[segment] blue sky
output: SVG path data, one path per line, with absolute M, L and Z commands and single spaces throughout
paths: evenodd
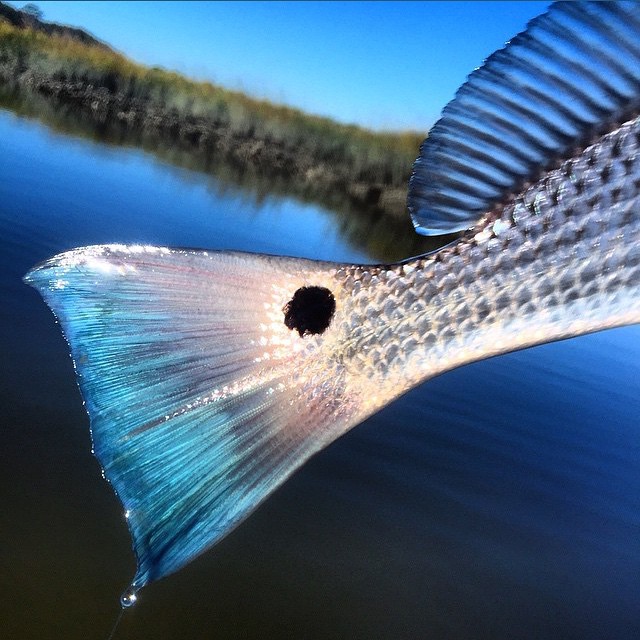
M 174 69 L 196 78 L 212 80 L 222 85 L 339 120 L 376 128 L 428 130 L 467 75 L 495 50 L 524 28 L 528 21 L 548 8 L 549 2 L 324 2 L 123 2 L 37 1 L 47 20 L 83 27 L 138 62 Z M 25 2 L 10 2 L 13 7 L 22 7 Z

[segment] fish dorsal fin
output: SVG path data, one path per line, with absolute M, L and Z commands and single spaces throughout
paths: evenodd
M 473 72 L 448 105 L 423 144 L 414 166 L 409 188 L 408 208 L 417 231 L 425 235 L 436 235 L 469 229 L 490 208 L 507 200 L 544 171 L 555 166 L 601 134 L 637 113 L 640 102 L 640 2 L 558 2 L 548 12 L 531 21 L 526 30 L 488 58 L 485 64 Z

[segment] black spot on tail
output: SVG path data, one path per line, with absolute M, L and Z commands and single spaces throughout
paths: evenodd
M 297 330 L 301 337 L 308 334 L 322 334 L 330 324 L 336 308 L 335 298 L 329 289 L 316 286 L 300 287 L 294 294 L 292 298 L 283 308 L 285 325 L 292 330 Z

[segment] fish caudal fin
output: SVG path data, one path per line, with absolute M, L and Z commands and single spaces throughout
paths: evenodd
M 39 290 L 58 318 L 69 343 L 80 386 L 90 417 L 95 454 L 124 506 L 139 565 L 126 604 L 132 603 L 137 588 L 175 571 L 224 536 L 307 459 L 364 417 L 356 401 L 345 395 L 341 372 L 316 362 L 329 347 L 331 330 L 304 324 L 291 305 L 296 291 L 322 292 L 331 304 L 318 312 L 330 325 L 334 307 L 341 304 L 333 276 L 335 265 L 304 260 L 222 252 L 183 251 L 151 247 L 114 245 L 89 247 L 59 255 L 32 270 L 24 279 Z

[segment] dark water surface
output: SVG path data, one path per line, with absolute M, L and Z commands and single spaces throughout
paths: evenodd
M 115 638 L 235 638 L 632 639 L 640 636 L 640 328 L 630 327 L 527 350 L 462 368 L 425 383 L 318 454 L 226 540 L 180 572 L 143 590 L 138 605 L 126 612 Z M 256 199 L 197 173 L 165 165 L 141 152 L 67 137 L 0 110 L 0 406 L 3 412 L 0 440 L 0 638 L 106 639 L 118 611 L 118 598 L 134 573 L 134 558 L 121 509 L 91 453 L 88 425 L 62 335 L 37 293 L 21 283 L 22 275 L 37 262 L 70 247 L 103 242 L 137 242 L 212 248 L 229 248 L 337 260 L 376 261 L 384 256 L 367 255 L 332 212 L 282 197 Z

